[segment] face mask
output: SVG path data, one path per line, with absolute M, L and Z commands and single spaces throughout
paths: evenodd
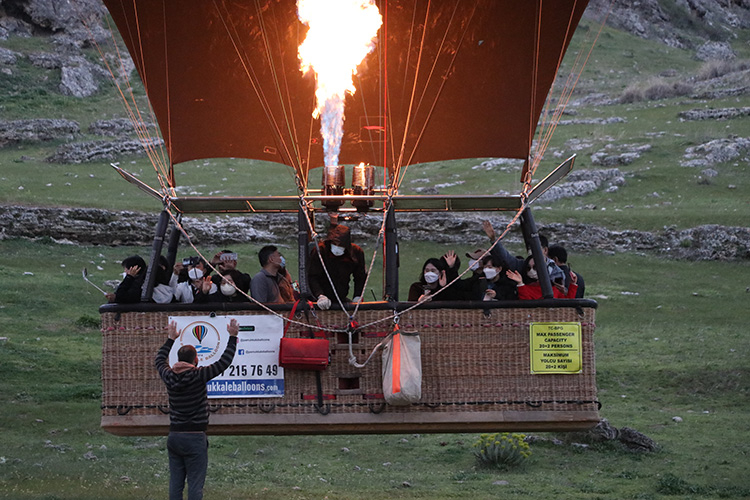
M 331 253 L 335 256 L 341 256 L 344 254 L 345 248 L 337 245 L 331 244 Z
M 197 268 L 193 268 L 189 270 L 188 275 L 191 280 L 197 280 L 203 277 L 203 272 Z
M 126 272 L 122 272 L 121 275 L 122 279 L 124 279 L 125 278 L 127 274 Z
M 474 271 L 478 270 L 479 264 L 479 263 L 477 260 L 471 259 L 469 261 L 469 269 L 473 271 Z
M 438 273 L 434 272 L 425 272 L 424 274 L 424 278 L 425 282 L 430 284 L 434 283 L 438 280 L 439 276 Z
M 527 276 L 531 279 L 535 280 L 538 279 L 538 275 L 536 270 L 535 269 L 531 269 L 527 272 Z
M 484 268 L 484 274 L 486 278 L 491 280 L 492 279 L 496 277 L 498 273 L 496 269 L 493 267 L 488 267 Z
M 228 296 L 232 296 L 235 292 L 235 287 L 228 283 L 223 283 L 225 284 L 221 284 L 220 288 L 223 295 Z
M 280 256 L 280 264 L 281 268 L 285 268 L 286 266 L 286 261 L 284 257 L 282 256 Z

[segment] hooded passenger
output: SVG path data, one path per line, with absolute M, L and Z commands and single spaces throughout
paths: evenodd
M 310 291 L 321 309 L 328 309 L 337 294 L 342 302 L 347 302 L 350 284 L 352 277 L 354 282 L 353 297 L 352 301 L 356 302 L 361 301 L 366 277 L 364 252 L 358 245 L 351 243 L 351 237 L 349 228 L 342 225 L 335 225 L 330 228 L 327 238 L 310 254 L 308 276 Z

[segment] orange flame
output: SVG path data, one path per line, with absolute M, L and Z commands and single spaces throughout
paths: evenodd
M 357 66 L 361 63 L 365 56 L 374 50 L 377 32 L 382 24 L 382 17 L 373 0 L 297 0 L 299 20 L 309 26 L 309 31 L 298 52 L 302 73 L 315 70 L 316 80 L 316 107 L 313 113 L 314 118 L 321 117 L 321 133 L 324 140 L 325 166 L 337 165 L 343 130 L 345 95 L 356 93 L 352 76 L 357 73 Z

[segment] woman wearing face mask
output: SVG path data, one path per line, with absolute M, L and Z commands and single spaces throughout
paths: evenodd
M 507 277 L 516 282 L 519 299 L 526 300 L 537 300 L 543 298 L 541 286 L 538 280 L 538 275 L 534 265 L 534 261 L 533 257 L 528 257 L 525 261 L 521 272 L 515 271 L 507 271 Z M 567 291 L 563 287 L 552 286 L 554 298 L 575 298 L 577 290 L 577 277 L 572 273 L 571 278 L 570 285 Z
M 221 275 L 221 281 L 217 291 L 209 296 L 209 302 L 249 302 L 249 299 L 243 294 L 238 291 L 237 281 L 242 279 L 241 273 L 236 270 L 233 269 L 224 271 Z
M 430 258 L 424 263 L 419 280 L 411 285 L 408 294 L 408 301 L 438 300 L 458 300 L 457 295 L 453 287 L 446 287 L 456 275 L 455 271 L 456 265 L 456 257 L 454 252 L 449 252 L 440 259 Z
M 210 276 L 205 275 L 204 270 L 206 267 L 205 261 L 201 261 L 198 265 L 190 266 L 187 273 L 188 277 L 187 281 L 178 283 L 174 288 L 174 296 L 176 301 L 182 303 L 207 302 L 210 295 L 217 292 L 218 288 L 212 281 Z
M 473 298 L 475 300 L 489 301 L 494 300 L 516 300 L 518 297 L 516 283 L 507 277 L 502 263 L 496 256 L 488 255 L 481 260 L 482 274 L 484 275 L 476 281 Z

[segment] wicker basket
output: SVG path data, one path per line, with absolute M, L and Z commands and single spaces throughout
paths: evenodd
M 382 396 L 381 358 L 378 354 L 361 370 L 348 364 L 349 350 L 347 334 L 330 334 L 331 364 L 322 374 L 322 397 L 320 401 L 314 372 L 285 370 L 285 396 L 269 398 L 211 399 L 211 434 L 313 434 L 342 433 L 463 432 L 521 430 L 578 430 L 591 427 L 599 421 L 594 358 L 595 301 L 549 301 L 503 304 L 488 309 L 486 304 L 465 304 L 452 308 L 433 304 L 401 314 L 400 325 L 404 330 L 419 332 L 422 344 L 422 400 L 408 407 L 387 406 Z M 101 307 L 103 340 L 102 383 L 102 427 L 109 432 L 121 435 L 165 434 L 169 427 L 167 392 L 153 365 L 154 355 L 165 340 L 168 316 L 206 315 L 208 311 L 153 305 L 129 308 L 109 305 Z M 538 322 L 576 322 L 582 324 L 582 373 L 571 374 L 530 374 L 529 324 Z M 354 353 L 361 362 L 392 329 L 390 318 L 359 331 L 354 338 Z M 393 305 L 364 305 L 356 315 L 360 324 L 368 324 L 393 315 Z M 324 311 L 317 314 L 324 327 L 344 328 L 348 317 L 341 311 Z M 238 316 L 268 313 L 250 305 L 212 313 Z M 287 336 L 303 336 L 303 327 L 291 324 Z

